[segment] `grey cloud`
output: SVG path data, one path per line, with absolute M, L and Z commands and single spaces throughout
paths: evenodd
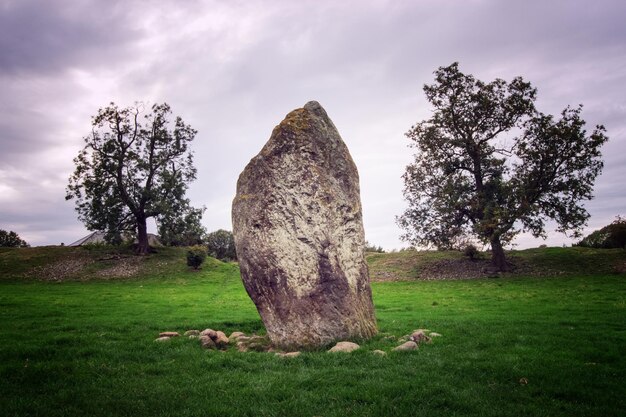
M 106 64 L 106 58 L 119 58 L 118 50 L 139 37 L 139 31 L 132 25 L 133 21 L 132 15 L 127 14 L 120 3 L 110 2 L 64 1 L 4 0 L 0 6 L 0 72 L 23 76 L 28 73 L 44 73 L 48 74 L 74 66 L 87 66 L 95 63 Z
M 0 57 L 0 164 L 38 176 L 59 173 L 46 202 L 55 213 L 58 229 L 49 228 L 39 242 L 57 242 L 62 231 L 80 226 L 69 203 L 52 203 L 56 197 L 62 198 L 65 179 L 71 169 L 71 161 L 89 127 L 89 116 L 112 99 L 124 105 L 139 100 L 171 103 L 173 110 L 200 131 L 194 144 L 199 179 L 189 189 L 193 204 L 208 206 L 205 223 L 211 229 L 230 228 L 230 205 L 239 171 L 267 140 L 273 127 L 291 110 L 314 98 L 324 105 L 351 150 L 361 174 L 367 239 L 388 248 L 401 247 L 393 217 L 403 210 L 401 174 L 412 153 L 403 134 L 414 123 L 430 114 L 421 86 L 432 81 L 434 69 L 458 60 L 462 69 L 484 79 L 521 75 L 539 88 L 539 106 L 547 112 L 558 112 L 568 104 L 585 103 L 584 116 L 591 127 L 597 123 L 606 124 L 611 141 L 606 148 L 606 168 L 596 187 L 597 198 L 588 204 L 594 222 L 609 222 L 624 203 L 623 175 L 626 123 L 625 90 L 626 28 L 621 22 L 626 6 L 623 2 L 545 1 L 511 2 L 487 1 L 429 1 L 336 1 L 157 2 L 148 10 L 143 2 L 92 2 L 5 2 L 0 7 L 0 48 L 9 52 Z M 46 216 L 46 210 L 35 211 L 22 201 L 0 210 L 0 225 L 19 219 L 20 224 L 43 227 L 38 219 Z M 12 180 L 12 186 L 38 190 L 39 185 L 27 175 Z M 34 161 L 47 165 L 38 155 L 52 155 L 57 148 L 60 156 L 47 167 L 31 168 Z M 75 68 L 87 75 L 87 81 L 76 79 Z

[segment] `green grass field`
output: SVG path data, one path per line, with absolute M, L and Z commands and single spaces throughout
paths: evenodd
M 26 257 L 39 273 L 73 249 L 35 249 L 0 252 L 0 415 L 5 416 L 450 416 L 626 416 L 626 278 L 623 274 L 580 272 L 551 276 L 515 277 L 453 281 L 405 281 L 372 283 L 380 334 L 353 354 L 330 354 L 323 351 L 305 353 L 297 358 L 281 358 L 269 353 L 241 353 L 233 349 L 224 352 L 203 350 L 195 340 L 176 338 L 164 343 L 154 343 L 159 331 L 213 328 L 225 330 L 264 333 L 263 326 L 241 283 L 237 266 L 210 260 L 200 273 L 186 270 L 181 251 L 167 250 L 142 262 L 135 277 L 119 279 L 89 278 L 108 268 L 106 260 L 86 263 L 82 272 L 72 271 L 63 282 L 43 282 L 47 278 L 30 272 L 23 262 Z M 426 328 L 444 335 L 414 352 L 390 352 L 398 338 L 416 328 Z M 551 254 L 547 251 L 523 253 L 532 257 L 545 252 L 553 268 L 579 263 L 580 253 L 563 248 Z M 390 353 L 383 358 L 370 353 L 376 348 Z M 624 253 L 614 252 L 612 257 L 623 263 Z M 104 255 L 90 251 L 92 260 Z

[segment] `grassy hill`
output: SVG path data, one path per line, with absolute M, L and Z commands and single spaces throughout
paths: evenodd
M 380 335 L 361 343 L 361 349 L 351 354 L 330 354 L 323 351 L 307 352 L 296 358 L 280 358 L 271 353 L 241 353 L 232 348 L 224 352 L 202 350 L 197 341 L 181 337 L 165 343 L 154 343 L 159 332 L 206 328 L 264 334 L 264 327 L 240 280 L 238 266 L 210 259 L 198 273 L 186 268 L 183 249 L 164 248 L 156 255 L 135 259 L 127 250 L 100 248 L 32 248 L 0 251 L 0 394 L 3 399 L 1 415 L 12 416 L 309 416 L 520 416 L 621 416 L 626 414 L 626 386 L 622 383 L 626 368 L 626 277 L 611 268 L 624 261 L 624 252 L 580 250 L 576 248 L 539 249 L 514 253 L 536 269 L 551 273 L 532 275 L 511 274 L 494 279 L 441 280 L 427 279 L 424 271 L 442 271 L 446 262 L 457 263 L 458 253 L 398 253 L 367 256 L 373 275 L 385 271 L 395 277 L 372 285 Z M 413 352 L 391 352 L 415 328 L 427 328 L 443 335 Z M 388 353 L 382 357 L 371 353 L 377 348 Z
M 626 251 L 619 249 L 598 249 L 578 247 L 565 248 L 551 247 L 508 252 L 508 257 L 514 267 L 512 272 L 501 274 L 494 273 L 489 266 L 489 255 L 484 252 L 479 260 L 471 261 L 458 251 L 406 251 L 387 253 L 370 253 L 366 255 L 372 281 L 439 280 L 502 277 L 557 276 L 611 274 L 626 274 Z M 186 248 L 161 247 L 156 254 L 144 257 L 135 256 L 130 248 L 100 245 L 81 247 L 60 247 L 56 246 L 25 248 L 0 248 L 0 280 L 84 281 L 89 280 L 130 279 L 153 277 L 164 277 L 183 273 L 188 270 L 185 263 Z M 214 265 L 220 262 L 208 257 L 206 265 Z
M 578 247 L 563 248 L 559 247 L 549 247 L 507 252 L 508 259 L 513 266 L 513 272 L 495 274 L 490 267 L 489 253 L 483 253 L 480 260 L 471 261 L 458 251 L 405 251 L 390 253 L 368 253 L 367 258 L 372 280 L 379 281 L 428 280 L 482 278 L 498 276 L 505 277 L 596 275 L 601 274 L 626 274 L 626 251 L 619 249 L 598 249 Z

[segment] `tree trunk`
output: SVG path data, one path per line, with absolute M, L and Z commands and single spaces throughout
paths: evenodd
M 508 271 L 509 267 L 506 261 L 504 250 L 500 241 L 499 237 L 491 237 L 492 259 L 492 265 L 500 271 Z
M 138 242 L 137 249 L 137 253 L 140 255 L 147 255 L 149 252 L 149 245 L 147 233 L 147 228 L 146 219 L 143 217 L 137 219 L 138 231 L 137 238 Z

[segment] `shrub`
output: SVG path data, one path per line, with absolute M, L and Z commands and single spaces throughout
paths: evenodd
M 468 244 L 463 250 L 463 254 L 471 260 L 473 261 L 479 259 L 480 257 L 480 253 L 477 248 L 472 244 Z
M 193 246 L 188 249 L 187 254 L 187 265 L 197 270 L 202 264 L 205 260 L 207 255 L 205 248 L 202 246 Z
M 229 261 L 237 259 L 233 233 L 226 230 L 220 229 L 207 235 L 206 240 L 206 244 L 209 255 L 223 261 Z

